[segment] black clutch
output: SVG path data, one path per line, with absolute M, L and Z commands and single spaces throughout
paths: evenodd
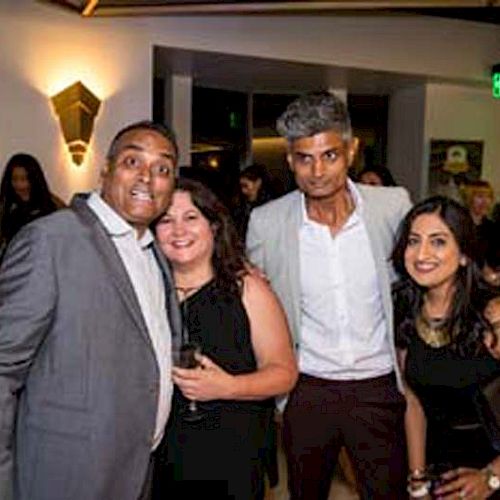
M 478 387 L 474 400 L 475 406 L 481 423 L 486 431 L 495 450 L 500 452 L 500 375 Z

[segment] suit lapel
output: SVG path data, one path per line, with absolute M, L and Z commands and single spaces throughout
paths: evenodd
M 125 304 L 127 310 L 135 322 L 139 330 L 148 344 L 152 347 L 151 341 L 141 309 L 135 292 L 121 258 L 116 248 L 111 239 L 95 214 L 91 211 L 83 197 L 78 196 L 73 199 L 72 206 L 82 222 L 88 227 L 92 235 L 96 249 L 104 260 L 105 266 L 118 293 Z
M 182 321 L 176 293 L 170 268 L 164 254 L 158 246 L 156 242 L 153 243 L 153 249 L 155 256 L 158 262 L 164 278 L 165 288 L 166 305 L 172 337 L 172 347 L 179 347 L 182 342 Z
M 302 211 L 301 192 L 295 191 L 296 196 L 291 198 L 288 210 L 285 214 L 285 220 L 283 226 L 283 236 L 284 240 L 279 247 L 282 248 L 285 253 L 281 256 L 286 264 L 284 270 L 286 279 L 288 283 L 288 289 L 291 300 L 290 303 L 294 316 L 293 320 L 294 324 L 293 330 L 298 337 L 300 330 L 300 306 L 301 295 L 300 272 L 300 230 L 302 222 Z M 295 342 L 299 342 L 299 338 L 295 338 Z
M 392 326 L 391 288 L 390 279 L 388 271 L 387 255 L 385 254 L 381 239 L 382 230 L 378 219 L 375 214 L 376 208 L 364 192 L 360 191 L 364 201 L 364 207 L 362 215 L 371 245 L 378 279 L 380 286 L 380 290 L 385 314 L 387 318 L 388 325 Z M 391 326 L 390 331 L 393 330 Z
M 300 230 L 302 222 L 302 213 L 301 209 L 302 205 L 300 192 L 298 195 L 298 199 L 294 200 L 290 206 L 289 223 L 284 226 L 287 228 L 285 242 L 286 246 L 284 247 L 289 255 L 289 268 L 288 266 L 287 274 L 290 278 L 291 291 L 295 296 L 300 297 L 300 272 L 298 272 L 300 268 Z

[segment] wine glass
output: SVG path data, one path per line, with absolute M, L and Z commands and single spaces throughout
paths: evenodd
M 186 299 L 182 304 L 182 314 L 183 318 L 182 333 L 182 341 L 180 346 L 172 346 L 172 357 L 173 365 L 185 369 L 194 369 L 200 366 L 200 362 L 196 357 L 202 354 L 201 344 L 190 339 L 187 323 L 186 308 L 187 310 Z M 181 412 L 183 420 L 190 422 L 196 422 L 200 420 L 204 417 L 204 412 L 200 409 L 195 400 L 189 400 L 187 408 Z

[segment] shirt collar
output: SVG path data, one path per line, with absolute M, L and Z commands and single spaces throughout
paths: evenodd
M 131 235 L 136 239 L 136 230 L 127 222 L 107 203 L 104 200 L 98 192 L 94 191 L 90 195 L 87 201 L 88 205 L 96 215 L 110 235 L 116 238 Z M 138 239 L 138 243 L 143 249 L 149 246 L 154 240 L 152 232 L 147 228 L 142 237 Z
M 361 215 L 363 208 L 364 203 L 360 192 L 355 183 L 348 178 L 347 181 L 347 188 L 352 197 L 354 205 L 354 210 L 350 217 L 349 216 L 348 222 L 357 220 Z M 301 192 L 301 217 L 302 225 L 307 225 L 313 223 L 308 216 L 306 206 L 306 201 L 305 196 L 303 192 Z

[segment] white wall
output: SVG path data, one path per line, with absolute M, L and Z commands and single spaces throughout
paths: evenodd
M 465 85 L 488 82 L 488 67 L 500 60 L 500 29 L 494 26 L 431 18 L 414 19 L 406 17 L 377 18 L 370 16 L 274 16 L 264 17 L 246 16 L 83 19 L 73 14 L 30 0 L 16 0 L 16 2 L 0 2 L 1 29 L 0 34 L 0 98 L 3 106 L 0 116 L 0 165 L 4 165 L 10 155 L 21 150 L 35 154 L 44 164 L 51 187 L 67 200 L 74 191 L 95 187 L 109 140 L 124 123 L 151 116 L 152 62 L 152 46 L 158 45 L 332 65 L 337 65 L 432 76 L 437 79 L 460 81 Z M 79 78 L 104 101 L 97 119 L 90 153 L 81 167 L 74 167 L 66 154 L 56 118 L 47 97 Z M 465 104 L 469 113 L 475 112 L 487 145 L 489 176 L 500 156 L 500 142 L 495 139 L 500 131 L 497 113 L 493 119 L 484 99 L 479 109 Z M 450 136 L 453 121 L 441 116 L 426 120 L 426 134 Z M 427 102 L 436 104 L 445 116 L 452 110 L 441 101 L 449 92 L 455 102 L 470 101 L 470 95 L 444 88 L 439 97 L 433 98 L 434 91 Z
M 27 0 L 0 4 L 0 15 L 3 25 L 0 31 L 0 97 L 2 104 L 0 119 L 0 163 L 3 167 L 12 154 L 22 151 L 34 154 L 42 163 L 52 190 L 68 201 L 73 192 L 90 189 L 97 185 L 107 146 L 115 132 L 130 121 L 150 117 L 152 56 L 150 46 L 137 29 L 131 29 L 138 24 L 127 21 L 113 23 L 82 19 L 72 14 Z M 48 98 L 78 79 L 104 101 L 95 122 L 94 134 L 84 164 L 78 168 L 72 163 L 61 135 L 58 119 Z

